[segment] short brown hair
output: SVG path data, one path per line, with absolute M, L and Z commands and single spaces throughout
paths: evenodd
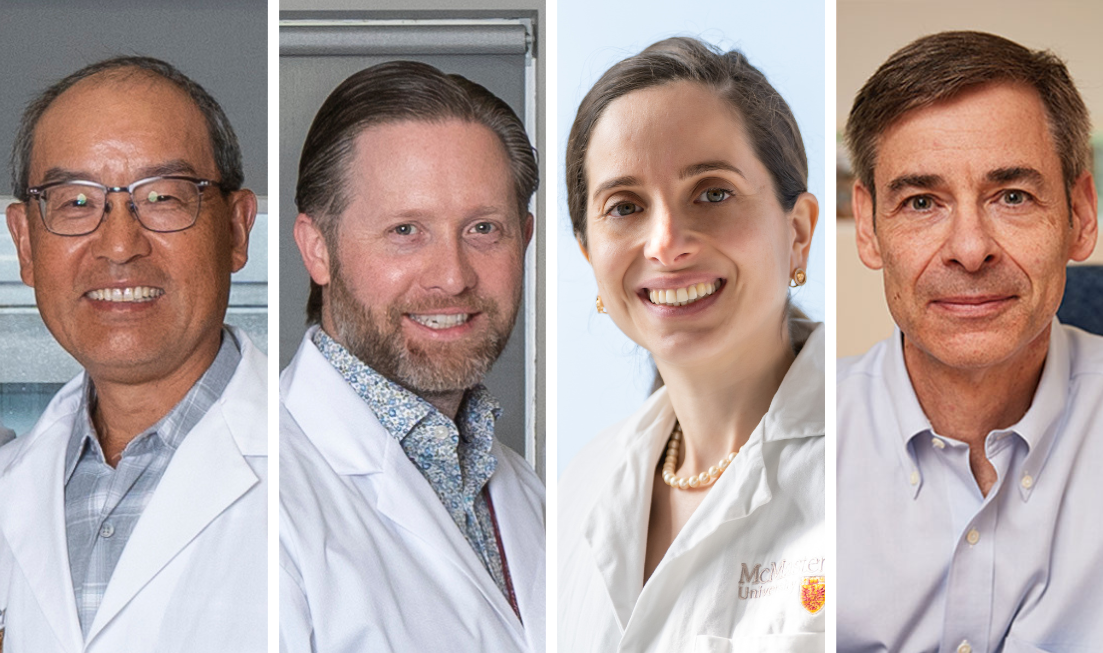
M 585 160 L 592 131 L 610 103 L 631 92 L 678 81 L 694 81 L 712 90 L 739 113 L 756 155 L 770 173 L 778 201 L 786 211 L 791 210 L 799 196 L 807 191 L 808 164 L 802 137 L 790 107 L 759 70 L 750 64 L 738 49 L 723 53 L 693 38 L 675 37 L 655 43 L 640 53 L 615 64 L 595 84 L 582 100 L 569 136 L 565 160 L 569 211 L 575 236 L 586 244 L 586 211 L 588 188 L 585 173 Z
M 875 199 L 874 175 L 879 137 L 907 112 L 950 99 L 967 90 L 981 85 L 1001 82 L 1026 84 L 1038 92 L 1046 111 L 1050 129 L 1061 164 L 1066 190 L 1091 166 L 1090 125 L 1089 113 L 1063 62 L 1051 52 L 1031 50 L 1005 38 L 988 33 L 968 31 L 948 31 L 920 38 L 896 52 L 874 73 L 857 94 L 847 122 L 845 137 L 855 174 Z
M 323 234 L 332 255 L 335 251 L 339 218 L 350 202 L 345 175 L 355 151 L 355 140 L 366 128 L 405 121 L 439 122 L 453 119 L 483 125 L 500 138 L 510 164 L 518 212 L 521 217 L 527 215 L 528 204 L 538 185 L 538 167 L 535 153 L 522 122 L 508 105 L 482 86 L 459 75 L 447 74 L 427 64 L 409 61 L 394 61 L 373 66 L 350 76 L 329 95 L 314 118 L 303 147 L 299 165 L 296 199 L 298 211 L 310 216 Z M 322 289 L 312 281 L 307 307 L 307 324 L 321 323 Z

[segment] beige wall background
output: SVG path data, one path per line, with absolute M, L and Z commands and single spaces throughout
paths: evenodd
M 853 98 L 863 83 L 890 54 L 920 36 L 944 30 L 969 29 L 996 33 L 1032 48 L 1051 50 L 1064 59 L 1092 115 L 1097 141 L 1103 133 L 1103 17 L 1103 3 L 1096 0 L 1043 2 L 1020 0 L 837 0 L 837 77 L 836 130 L 841 135 Z M 880 273 L 866 269 L 857 257 L 853 221 L 840 218 L 837 225 L 837 352 L 840 357 L 859 354 L 892 333 L 893 324 L 885 303 Z M 1103 246 L 1099 246 L 1087 264 L 1103 264 Z M 1096 155 L 1097 188 L 1103 175 L 1103 164 Z

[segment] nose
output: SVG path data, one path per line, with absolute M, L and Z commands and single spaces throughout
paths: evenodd
M 472 254 L 468 252 L 461 238 L 442 239 L 433 247 L 427 249 L 428 261 L 423 261 L 422 286 L 427 290 L 440 291 L 449 296 L 459 295 L 477 284 L 478 276 L 470 258 Z
M 976 272 L 995 261 L 999 252 L 999 246 L 992 233 L 993 224 L 989 218 L 979 207 L 972 205 L 964 205 L 958 209 L 950 222 L 950 231 L 943 247 L 943 259 L 948 264 L 957 264 L 969 272 Z
M 128 197 L 118 196 L 108 199 L 102 224 L 90 237 L 94 238 L 93 250 L 96 256 L 103 258 L 115 264 L 125 264 L 151 253 L 151 245 L 147 232 L 140 224 Z
M 645 257 L 665 267 L 670 267 L 685 264 L 699 250 L 699 242 L 686 217 L 679 214 L 668 206 L 660 203 L 654 206 L 644 249 Z

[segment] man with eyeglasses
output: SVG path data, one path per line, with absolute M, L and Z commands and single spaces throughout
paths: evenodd
M 168 63 L 144 57 L 122 57 L 93 64 L 54 84 L 27 106 L 13 149 L 13 189 L 18 202 L 7 208 L 7 223 L 15 242 L 23 281 L 34 288 L 40 316 L 56 339 L 86 370 L 58 393 L 31 432 L 0 450 L 0 496 L 17 499 L 0 502 L 0 611 L 5 615 L 3 641 L 11 650 L 43 652 L 148 651 L 266 651 L 266 359 L 242 331 L 224 326 L 232 273 L 244 267 L 257 205 L 253 192 L 244 189 L 240 149 L 224 112 L 207 92 Z

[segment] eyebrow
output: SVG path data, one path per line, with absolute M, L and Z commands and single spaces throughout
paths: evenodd
M 141 168 L 137 172 L 137 177 L 131 182 L 153 177 L 179 175 L 198 176 L 196 169 L 189 163 L 182 159 L 176 159 Z M 36 186 L 59 182 L 80 181 L 95 181 L 96 175 L 88 171 L 78 170 L 72 170 L 60 167 L 52 167 L 45 172 L 42 182 Z
M 680 172 L 680 179 L 684 180 L 688 178 L 708 172 L 719 170 L 729 171 L 739 175 L 745 179 L 746 175 L 737 167 L 731 164 L 721 160 L 698 163 L 688 166 Z
M 892 180 L 888 185 L 888 189 L 893 192 L 897 192 L 906 188 L 931 189 L 944 184 L 945 182 L 944 178 L 939 175 L 928 175 L 915 174 L 911 175 L 903 175 Z
M 1025 166 L 1009 167 L 996 169 L 987 173 L 986 177 L 989 182 L 996 183 L 1004 183 L 1020 181 L 1025 181 L 1040 185 L 1044 183 L 1044 178 L 1041 172 L 1033 168 Z
M 640 185 L 638 178 L 630 176 L 623 176 L 608 180 L 597 186 L 593 191 L 591 196 L 595 197 L 608 190 L 624 186 L 629 186 Z
M 746 178 L 745 174 L 737 167 L 724 161 L 716 160 L 689 165 L 679 172 L 679 179 L 684 180 L 688 178 L 708 172 L 719 170 L 729 171 Z M 623 176 L 608 180 L 597 186 L 593 191 L 592 196 L 595 197 L 606 191 L 623 186 L 639 185 L 639 179 L 632 176 Z

